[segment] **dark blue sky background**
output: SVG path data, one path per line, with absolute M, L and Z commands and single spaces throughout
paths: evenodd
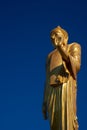
M 82 62 L 81 69 L 78 75 L 78 92 L 77 99 L 78 115 L 79 125 L 80 125 L 79 130 L 87 129 L 87 71 L 87 5 L 86 0 L 68 0 L 64 1 L 52 0 L 26 0 L 22 1 L 18 0 L 13 1 L 13 0 L 8 1 L 2 0 L 0 3 L 0 130 L 49 130 L 49 122 L 43 120 L 42 111 L 41 112 L 43 98 L 43 94 L 45 77 L 45 63 L 47 54 L 53 49 L 50 39 L 50 31 L 54 28 L 59 25 L 65 29 L 69 34 L 69 43 L 76 41 L 81 44 L 82 50 Z

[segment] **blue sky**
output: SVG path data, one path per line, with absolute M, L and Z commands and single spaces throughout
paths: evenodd
M 80 43 L 82 50 L 82 58 L 81 69 L 78 75 L 78 84 L 77 101 L 79 126 L 79 130 L 87 129 L 87 124 L 86 126 L 87 118 L 87 88 L 86 84 L 87 78 L 86 73 L 87 75 L 87 16 L 87 5 L 86 0 L 76 0 L 78 1 L 72 0 L 61 1 L 55 0 L 46 0 L 42 1 L 38 0 L 28 0 L 22 1 L 18 0 L 12 1 L 13 0 L 8 1 L 2 0 L 4 1 L 0 1 L 0 130 L 33 130 L 37 129 L 44 130 L 49 129 L 49 122 L 43 120 L 42 111 L 41 112 L 43 98 L 43 94 L 45 77 L 45 64 L 46 58 L 48 53 L 53 50 L 53 47 L 50 40 L 50 31 L 54 28 L 59 25 L 64 28 L 68 32 L 69 36 L 69 43 L 76 42 Z

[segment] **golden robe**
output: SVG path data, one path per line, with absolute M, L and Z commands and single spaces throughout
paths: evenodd
M 81 48 L 79 44 L 77 43 L 73 43 L 68 45 L 68 61 L 65 61 L 61 55 L 59 53 L 57 49 L 56 49 L 49 54 L 47 59 L 46 68 L 46 83 L 44 97 L 44 103 L 45 103 L 47 107 L 48 117 L 50 121 L 50 126 L 51 130 L 78 130 L 78 124 L 76 112 L 76 100 L 77 86 L 76 79 L 77 72 L 78 72 L 80 68 L 81 56 Z

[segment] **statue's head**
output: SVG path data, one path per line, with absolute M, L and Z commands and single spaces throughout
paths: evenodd
M 52 42 L 56 48 L 56 45 L 57 47 L 60 42 L 61 42 L 62 45 L 67 45 L 68 37 L 68 33 L 63 29 L 59 26 L 55 28 L 51 31 L 51 33 L 50 34 Z

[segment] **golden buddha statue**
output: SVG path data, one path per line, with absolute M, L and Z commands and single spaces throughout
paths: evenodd
M 52 30 L 50 34 L 52 43 L 54 45 L 55 49 L 49 54 L 48 55 L 46 63 L 46 80 L 45 87 L 43 104 L 42 111 L 45 119 L 47 119 L 48 118 L 50 122 L 50 129 L 53 130 L 78 130 L 78 124 L 77 117 L 76 112 L 77 114 L 76 105 L 77 87 L 77 72 L 78 72 L 80 68 L 81 58 L 81 48 L 79 44 L 75 42 L 70 44 L 67 44 L 68 39 L 68 35 L 66 31 L 59 26 Z

